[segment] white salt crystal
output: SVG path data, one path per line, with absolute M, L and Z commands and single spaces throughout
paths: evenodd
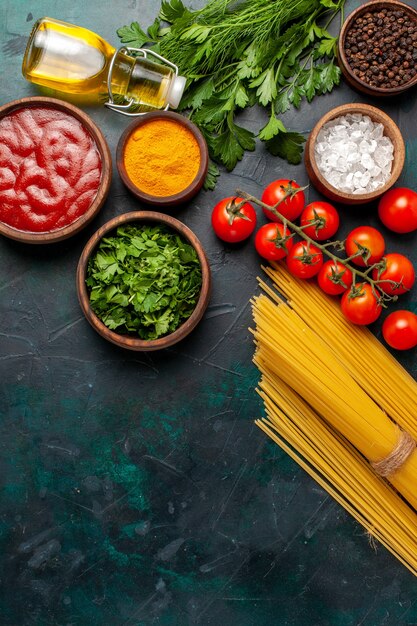
M 370 181 L 370 173 L 368 172 L 364 172 L 366 173 L 363 173 L 359 182 L 362 188 L 367 188 L 368 185 Z
M 344 173 L 348 171 L 349 169 L 349 165 L 345 156 L 343 155 L 338 158 L 336 167 L 337 171 Z
M 370 138 L 375 139 L 379 139 L 383 137 L 383 134 L 384 128 L 382 124 L 376 124 L 370 134 Z
M 361 153 L 370 153 L 371 151 L 371 145 L 368 141 L 364 140 L 362 140 L 359 144 L 359 149 Z
M 371 190 L 371 191 L 375 191 L 379 189 L 382 185 L 382 184 L 384 184 L 379 181 L 371 181 L 369 185 Z
M 364 116 L 359 113 L 354 113 L 331 120 L 323 126 L 318 135 L 315 147 L 315 155 L 318 168 L 329 183 L 339 190 L 358 195 L 377 190 L 389 179 L 391 172 L 394 148 L 391 139 L 383 135 L 384 129 L 382 124 L 373 122 L 369 116 Z
M 371 178 L 376 178 L 381 172 L 382 171 L 380 167 L 376 165 L 374 165 L 374 166 L 370 171 Z
M 364 121 L 359 122 L 359 129 L 363 134 L 370 133 L 372 129 L 369 123 L 364 120 Z
M 341 175 L 340 173 L 335 171 L 331 171 L 327 179 L 330 184 L 337 188 L 339 186 L 340 182 Z
M 389 152 L 393 152 L 394 147 L 391 141 L 388 137 L 382 137 L 379 141 L 379 147 L 383 148 L 384 150 Z
M 382 151 L 378 151 L 375 155 L 375 161 L 377 165 L 384 169 L 389 165 L 390 161 L 389 157 L 386 153 Z
M 348 163 L 357 163 L 361 160 L 361 156 L 359 152 L 350 152 L 352 153 L 348 154 L 347 159 Z
M 336 152 L 329 152 L 325 158 L 325 162 L 327 166 L 328 165 L 332 168 L 337 168 L 338 164 L 339 156 Z

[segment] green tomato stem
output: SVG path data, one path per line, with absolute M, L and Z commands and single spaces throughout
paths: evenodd
M 365 282 L 370 284 L 374 293 L 376 293 L 376 288 L 380 282 L 390 282 L 396 285 L 395 281 L 389 281 L 373 280 L 368 274 L 378 263 L 371 266 L 364 271 L 357 269 L 348 262 L 361 254 L 359 253 L 352 255 L 346 259 L 341 258 L 329 251 L 328 247 L 329 243 L 322 244 L 314 240 L 305 233 L 302 227 L 299 226 L 289 220 L 276 209 L 277 205 L 271 206 L 263 202 L 254 196 L 242 190 L 237 189 L 235 194 L 269 211 L 279 218 L 283 225 L 296 233 L 307 242 L 309 246 L 314 245 L 324 254 L 334 261 L 341 264 L 352 272 L 353 280 L 353 286 L 356 286 L 358 276 Z M 397 300 L 397 296 L 391 296 L 382 292 L 378 298 L 381 302 Z M 304 188 L 300 188 L 300 191 Z

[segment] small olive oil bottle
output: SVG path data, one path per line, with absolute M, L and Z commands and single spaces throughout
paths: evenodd
M 151 50 L 122 47 L 117 50 L 98 35 L 87 29 L 50 18 L 44 17 L 37 21 L 31 32 L 23 60 L 22 73 L 27 80 L 57 92 L 60 97 L 83 103 L 103 103 L 110 108 L 126 115 L 138 115 L 150 110 L 159 109 L 177 108 L 184 90 L 186 79 L 178 74 L 178 67 Z

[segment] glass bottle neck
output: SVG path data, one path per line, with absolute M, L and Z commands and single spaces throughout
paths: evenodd
M 165 107 L 169 90 L 174 73 L 169 67 L 154 62 L 144 57 L 132 57 L 119 50 L 115 54 L 110 82 L 113 97 L 116 104 L 132 100 L 135 105 L 140 105 L 140 110 L 160 109 Z

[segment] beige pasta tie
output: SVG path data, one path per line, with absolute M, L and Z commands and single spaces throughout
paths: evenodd
M 390 454 L 379 461 L 370 463 L 372 466 L 379 475 L 383 477 L 388 478 L 398 470 L 406 461 L 413 452 L 416 447 L 416 443 L 409 433 L 401 429 L 400 432 L 397 444 Z

